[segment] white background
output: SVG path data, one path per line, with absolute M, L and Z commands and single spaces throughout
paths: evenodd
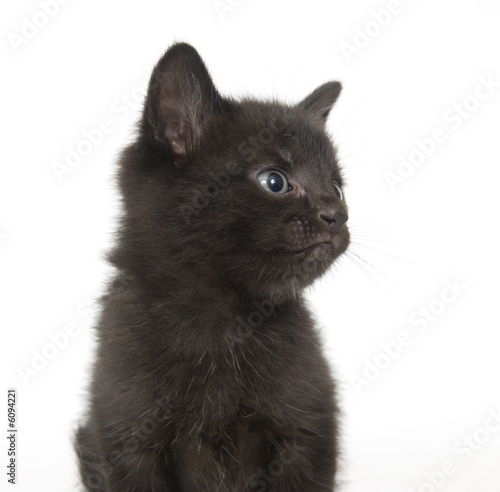
M 93 304 L 110 272 L 102 257 L 111 243 L 118 206 L 113 181 L 117 153 L 133 134 L 146 81 L 155 62 L 174 40 L 188 41 L 199 50 L 222 94 L 272 96 L 294 103 L 327 80 L 340 79 L 345 87 L 328 123 L 345 169 L 353 242 L 351 253 L 308 293 L 320 325 L 339 386 L 343 413 L 341 491 L 500 492 L 500 422 L 494 425 L 491 414 L 500 414 L 499 248 L 500 2 L 483 0 L 408 0 L 346 1 L 275 2 L 222 0 L 229 8 L 221 14 L 210 1 L 71 1 L 53 10 L 44 27 L 26 27 L 28 22 L 45 23 L 40 1 L 4 2 L 1 18 L 2 77 L 0 83 L 2 138 L 0 243 L 3 386 L 18 389 L 18 491 L 65 492 L 78 489 L 76 465 L 69 437 L 85 407 L 84 398 L 93 351 L 92 336 Z M 59 181 L 53 162 L 65 163 L 69 146 L 73 150 L 106 120 L 112 129 Z M 408 168 L 393 191 L 387 181 L 387 172 L 397 173 L 401 159 L 411 159 L 420 165 Z M 435 313 L 422 332 L 417 331 L 423 308 Z M 446 304 L 440 300 L 447 281 L 461 286 L 456 296 L 445 291 Z M 7 460 L 5 437 L 0 448 L 2 471 Z M 404 332 L 411 343 L 404 347 L 393 345 Z M 20 372 L 36 363 L 37 372 L 23 378 Z M 65 345 L 54 352 L 51 337 Z M 383 345 L 392 349 L 392 358 L 385 354 Z M 444 465 L 450 476 L 438 472 Z M 417 153 L 424 145 L 428 155 Z M 53 359 L 41 361 L 44 352 Z M 6 426 L 6 409 L 0 419 Z M 439 143 L 428 141 L 437 134 Z

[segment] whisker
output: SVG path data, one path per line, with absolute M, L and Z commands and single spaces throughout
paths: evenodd
M 345 257 L 349 259 L 356 265 L 359 270 L 367 276 L 372 282 L 376 283 L 377 277 L 360 261 L 360 257 L 351 251 L 346 251 L 345 256 Z
M 354 153 L 346 155 L 341 155 L 340 158 L 341 161 L 345 161 L 346 160 L 360 155 L 365 154 L 369 152 L 374 152 L 372 151 L 377 149 L 375 148 L 371 148 L 367 149 L 364 149 Z M 370 164 L 366 164 L 366 167 L 370 167 Z
M 351 241 L 351 244 L 358 248 L 361 248 L 378 254 L 393 259 L 409 264 L 416 266 L 420 266 L 416 263 L 411 261 L 394 255 L 384 251 L 378 249 L 368 245 L 362 244 L 356 241 Z M 381 241 L 371 240 L 369 241 L 380 243 L 389 244 L 393 243 Z

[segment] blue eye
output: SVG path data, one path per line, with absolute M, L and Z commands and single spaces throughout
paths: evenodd
M 336 180 L 332 180 L 332 185 L 335 193 L 337 197 L 341 200 L 343 200 L 343 193 L 340 186 Z
M 275 170 L 269 170 L 261 173 L 257 176 L 257 178 L 262 186 L 268 191 L 274 194 L 283 194 L 287 192 L 291 189 L 286 178 L 282 172 Z

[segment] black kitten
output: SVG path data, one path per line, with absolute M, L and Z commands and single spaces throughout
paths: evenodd
M 251 100 L 235 101 L 219 95 L 200 57 L 192 47 L 182 43 L 171 46 L 153 71 L 137 139 L 122 155 L 119 179 L 125 210 L 116 247 L 109 257 L 118 272 L 104 299 L 98 330 L 99 344 L 91 391 L 88 422 L 78 430 L 76 446 L 85 490 L 98 492 L 306 492 L 333 491 L 336 466 L 337 413 L 333 382 L 311 317 L 300 292 L 323 273 L 348 246 L 347 211 L 342 192 L 342 180 L 334 149 L 325 132 L 325 121 L 342 88 L 338 82 L 325 83 L 296 106 Z

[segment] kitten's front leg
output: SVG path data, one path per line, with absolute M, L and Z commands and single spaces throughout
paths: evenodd
M 106 478 L 106 492 L 177 492 L 172 475 L 169 473 L 167 465 L 161 457 L 148 452 L 124 455 L 122 462 L 114 467 L 110 474 Z
M 163 453 L 155 453 L 150 449 L 137 446 L 137 442 L 129 440 L 128 442 L 113 440 L 110 435 L 106 439 L 98 438 L 86 427 L 81 427 L 77 434 L 77 450 L 79 458 L 82 481 L 87 492 L 178 492 L 169 464 Z
M 173 477 L 169 474 L 167 466 L 157 455 L 141 453 L 127 456 L 122 464 L 116 467 L 106 479 L 106 485 L 105 492 L 179 492 L 174 483 Z

